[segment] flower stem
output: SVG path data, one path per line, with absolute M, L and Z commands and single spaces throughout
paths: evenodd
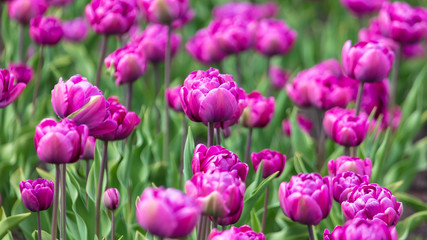
M 164 96 L 164 108 L 165 114 L 164 118 L 165 128 L 165 136 L 163 142 L 163 159 L 167 162 L 165 163 L 169 164 L 169 143 L 170 129 L 169 108 L 167 103 L 167 99 L 165 93 Z M 166 48 L 165 57 L 165 89 L 169 88 L 170 83 L 171 67 L 171 38 L 172 30 L 171 26 L 168 26 L 168 31 Z
M 267 59 L 267 63 L 266 68 L 267 66 L 266 73 L 266 78 L 268 81 L 269 77 L 269 71 L 271 63 L 271 57 L 268 57 Z M 272 96 L 272 91 L 273 87 L 271 86 L 269 88 L 268 86 L 267 92 L 267 96 Z M 270 85 L 271 85 L 271 81 L 270 80 Z
M 34 119 L 36 106 L 37 98 L 39 90 L 41 74 L 43 64 L 44 56 L 44 46 L 41 46 L 40 53 L 39 61 L 38 63 L 37 74 L 36 78 L 34 91 L 33 95 L 32 108 L 31 120 L 33 120 Z
M 395 59 L 393 69 L 391 87 L 390 106 L 390 108 L 393 114 L 392 117 L 394 117 L 394 109 L 396 104 L 396 100 L 397 84 L 399 70 L 401 54 L 401 47 L 399 46 L 396 51 L 395 55 Z
M 363 96 L 364 82 L 361 82 L 359 86 L 359 87 L 356 103 L 356 111 L 355 115 L 358 116 L 360 112 L 362 96 Z
M 95 79 L 95 84 L 98 88 L 99 87 L 101 75 L 102 68 L 104 63 L 103 62 L 105 58 L 107 45 L 108 39 L 108 35 L 104 35 L 101 43 L 100 56 L 97 68 Z
M 156 113 L 157 119 L 160 119 L 161 117 L 161 112 L 159 107 L 156 102 L 157 99 L 160 91 L 160 67 L 158 63 L 154 64 L 153 63 L 154 73 L 154 79 L 155 89 L 154 102 L 153 102 Z M 160 132 L 160 126 L 159 121 L 156 121 L 156 128 L 157 132 Z
M 99 172 L 98 184 L 96 198 L 95 220 L 95 234 L 100 240 L 100 210 L 101 196 L 103 184 L 104 172 L 106 168 L 106 165 L 108 157 L 108 141 L 104 141 L 104 144 L 102 157 L 101 164 Z
M 239 87 L 243 82 L 243 77 L 241 65 L 241 56 L 238 54 L 236 54 L 235 56 L 236 66 L 237 76 L 237 80 Z
M 351 154 L 350 147 L 345 146 L 344 151 L 344 155 L 347 156 L 351 156 Z
M 216 217 L 214 217 L 212 221 L 212 228 L 218 229 L 218 218 Z
M 184 158 L 185 142 L 186 142 L 187 134 L 187 119 L 185 115 L 183 113 L 182 126 L 182 132 L 181 148 L 180 165 L 180 175 L 181 181 L 179 182 L 182 182 L 183 176 Z
M 85 180 L 87 181 L 85 181 L 87 184 L 89 175 L 90 167 L 90 162 L 89 160 L 85 160 L 86 162 L 86 171 Z M 88 209 L 88 194 L 86 191 L 86 206 Z
M 245 163 L 248 164 L 249 164 L 250 155 L 252 142 L 252 136 L 253 128 L 249 128 L 249 132 L 247 138 L 246 148 L 245 155 Z
M 112 212 L 112 240 L 116 239 L 115 238 L 115 214 L 113 210 Z
M 5 48 L 4 43 L 2 35 L 2 17 L 3 7 L 5 3 L 1 2 L 0 3 L 0 55 L 3 55 L 4 48 L 4 46 Z
M 314 237 L 313 230 L 313 226 L 311 225 L 307 225 L 309 234 L 309 240 L 314 240 L 315 238 Z
M 128 111 L 131 111 L 133 90 L 133 82 L 129 82 L 131 83 L 128 83 L 128 90 L 126 98 L 126 107 Z
M 41 226 L 40 212 L 37 212 L 37 217 L 38 233 L 38 240 L 41 240 L 42 239 Z
M 265 227 L 267 215 L 268 208 L 269 194 L 270 187 L 268 185 L 266 189 L 265 195 L 264 210 L 262 220 L 262 232 L 265 233 Z
M 207 147 L 210 147 L 214 145 L 214 123 L 212 122 L 208 122 L 208 132 Z
M 320 173 L 325 160 L 325 132 L 323 126 L 323 120 L 324 114 L 321 109 L 316 109 L 317 114 L 318 126 L 319 126 L 318 129 L 319 131 L 317 145 L 317 168 Z
M 65 240 L 66 238 L 66 164 L 61 164 L 61 213 L 61 229 L 60 233 L 61 235 L 61 239 Z
M 57 219 L 58 211 L 59 193 L 60 175 L 60 166 L 59 164 L 55 164 L 56 172 L 55 177 L 55 181 L 54 186 L 55 184 L 54 193 L 54 197 L 53 210 L 52 219 L 51 236 L 51 240 L 56 240 L 57 228 Z
M 25 62 L 24 45 L 24 40 L 25 26 L 22 24 L 20 24 L 19 27 L 19 43 L 18 47 L 19 55 L 19 59 L 21 63 L 25 63 L 26 61 Z
M 221 145 L 221 134 L 220 136 L 221 132 L 221 128 L 215 128 L 216 146 L 217 145 Z

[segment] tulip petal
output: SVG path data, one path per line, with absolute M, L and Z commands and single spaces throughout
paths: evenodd
M 73 152 L 73 147 L 68 138 L 62 134 L 55 132 L 49 132 L 41 138 L 38 144 L 37 153 L 40 159 L 45 162 L 57 164 L 60 163 L 68 163 Z
M 203 122 L 219 122 L 228 120 L 232 117 L 235 112 L 237 108 L 237 100 L 227 89 L 218 88 L 210 91 L 203 100 L 200 105 L 199 115 Z

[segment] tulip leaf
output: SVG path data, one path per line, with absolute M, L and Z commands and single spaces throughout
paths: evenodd
M 194 139 L 192 134 L 191 127 L 188 127 L 187 139 L 186 140 L 184 150 L 184 174 L 183 172 L 185 181 L 190 180 L 193 174 L 192 171 L 192 159 L 194 152 L 195 146 Z
M 51 234 L 48 233 L 43 230 L 40 232 L 42 232 L 41 237 L 42 240 L 50 240 L 51 238 Z M 39 231 L 35 230 L 32 235 L 33 235 L 33 239 L 36 240 L 38 240 L 38 232 Z
M 399 234 L 399 239 L 402 240 L 408 239 L 407 238 L 410 232 L 423 222 L 427 221 L 427 210 L 419 212 L 413 214 L 405 219 L 406 220 L 401 221 L 396 225 L 396 229 Z
M 251 226 L 253 230 L 253 231 L 257 232 L 261 232 L 262 230 L 261 224 L 258 218 L 254 209 L 252 209 L 250 214 L 251 218 Z
M 11 176 L 10 179 L 10 183 L 13 188 L 14 189 L 17 196 L 20 196 L 20 190 L 19 186 L 20 182 L 25 180 L 23 170 L 22 168 L 18 168 Z
M 385 140 L 383 142 L 375 154 L 375 159 L 373 163 L 372 175 L 371 182 L 377 182 L 380 178 L 380 172 L 383 171 L 383 167 L 384 159 L 386 156 L 390 146 L 391 136 L 390 137 L 391 132 L 389 128 L 384 137 Z
M 10 230 L 31 215 L 30 211 L 29 213 L 25 213 L 11 216 L 1 221 L 0 222 L 0 239 L 2 239 L 8 232 Z
M 43 178 L 44 178 L 50 181 L 55 181 L 55 176 L 44 170 L 40 168 L 36 168 L 37 173 Z
M 405 100 L 402 105 L 402 114 L 405 118 L 405 116 L 409 116 L 409 113 L 413 112 L 415 110 L 415 106 L 417 98 L 423 90 L 422 84 L 424 83 L 425 77 L 427 73 L 427 66 L 420 71 L 420 72 L 412 84 L 412 86 L 405 98 Z
M 135 238 L 133 239 L 138 240 L 147 240 L 147 239 L 143 234 L 138 231 L 137 231 L 135 235 Z
M 399 193 L 394 193 L 394 195 L 398 201 L 400 201 L 409 206 L 413 209 L 417 211 L 427 211 L 427 204 L 422 201 L 416 197 L 406 193 L 397 192 Z

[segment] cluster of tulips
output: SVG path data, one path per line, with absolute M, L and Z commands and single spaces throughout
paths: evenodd
M 284 214 L 290 220 L 307 226 L 310 240 L 314 240 L 313 227 L 329 216 L 334 200 L 340 204 L 344 222 L 333 229 L 322 229 L 326 240 L 351 239 L 384 239 L 397 240 L 396 226 L 402 213 L 402 205 L 389 189 L 371 181 L 373 164 L 369 158 L 363 159 L 359 148 L 368 134 L 378 135 L 382 131 L 397 131 L 403 114 L 396 102 L 398 70 L 402 57 L 417 57 L 424 50 L 427 31 L 427 10 L 401 2 L 340 0 L 344 7 L 358 17 L 379 12 L 378 16 L 372 19 L 368 28 L 359 30 L 359 43 L 344 42 L 340 60 L 328 59 L 298 73 L 291 79 L 291 72 L 270 64 L 274 56 L 282 56 L 289 53 L 297 40 L 297 33 L 282 20 L 275 18 L 280 8 L 274 3 L 231 2 L 214 8 L 212 12 L 213 19 L 206 28 L 199 29 L 185 44 L 188 55 L 210 68 L 190 72 L 181 85 L 170 87 L 172 58 L 177 53 L 183 39 L 177 31 L 194 18 L 195 14 L 187 0 L 92 0 L 85 8 L 86 19 L 79 17 L 62 23 L 58 17 L 42 15 L 50 8 L 60 8 L 71 4 L 72 0 L 14 0 L 6 2 L 9 18 L 20 23 L 19 63 L 9 63 L 8 69 L 0 70 L 0 109 L 12 104 L 30 83 L 34 73 L 24 54 L 24 30 L 29 24 L 29 35 L 34 43 L 41 46 L 33 97 L 32 122 L 42 73 L 44 48 L 58 44 L 61 39 L 77 43 L 86 39 L 89 25 L 97 35 L 103 35 L 95 79 L 89 79 L 77 74 L 65 81 L 61 78 L 51 91 L 51 105 L 58 119 L 44 118 L 35 128 L 34 143 L 38 159 L 56 168 L 55 181 L 41 179 L 23 181 L 19 184 L 23 205 L 38 216 L 38 239 L 42 239 L 40 212 L 53 206 L 50 239 L 56 239 L 60 214 L 60 239 L 67 239 L 67 165 L 86 159 L 88 172 L 90 167 L 89 161 L 95 158 L 96 141 L 102 141 L 103 148 L 96 191 L 94 225 L 96 239 L 102 239 L 101 226 L 101 197 L 105 207 L 112 212 L 111 237 L 115 239 L 115 210 L 119 208 L 121 197 L 118 189 L 112 188 L 108 176 L 108 142 L 123 140 L 123 145 L 134 144 L 129 137 L 141 122 L 141 117 L 132 110 L 133 84 L 152 67 L 155 78 L 154 97 L 164 96 L 163 158 L 167 164 L 175 164 L 170 158 L 170 109 L 184 114 L 182 131 L 181 172 L 186 165 L 191 165 L 192 173 L 184 183 L 185 193 L 179 189 L 153 186 L 144 188 L 134 207 L 135 221 L 147 232 L 160 238 L 186 238 L 196 230 L 198 240 L 252 239 L 265 240 L 269 201 L 275 196 Z M 275 95 L 270 89 L 265 94 L 257 90 L 246 93 L 242 54 L 253 49 L 267 59 L 266 72 L 274 89 L 284 91 L 297 108 L 296 125 L 290 119 L 281 119 L 283 136 L 292 136 L 297 126 L 314 140 L 318 172 L 299 174 L 287 177 L 290 181 L 283 181 L 277 190 L 267 181 L 264 209 L 260 232 L 248 225 L 234 226 L 241 218 L 248 195 L 246 191 L 253 180 L 248 174 L 252 169 L 265 179 L 279 178 L 285 171 L 287 156 L 281 152 L 268 148 L 258 152 L 252 152 L 253 130 L 260 131 L 269 125 L 277 111 Z M 117 87 L 127 83 L 126 106 L 122 105 L 116 96 L 106 96 L 101 89 L 103 64 L 112 71 Z M 225 147 L 223 138 L 233 138 L 233 128 L 238 125 L 248 129 L 245 153 L 240 157 Z M 185 147 L 187 119 L 207 126 L 207 142 Z M 328 177 L 319 173 L 326 164 L 325 145 L 326 137 L 344 148 L 344 153 L 327 163 Z M 230 55 L 235 58 L 236 82 L 231 74 L 225 74 L 223 63 Z M 107 56 L 108 39 L 115 34 L 122 45 Z M 184 149 L 194 149 L 191 162 L 184 163 Z M 139 15 L 147 25 L 143 31 L 138 30 Z M 164 85 L 159 84 L 164 62 Z

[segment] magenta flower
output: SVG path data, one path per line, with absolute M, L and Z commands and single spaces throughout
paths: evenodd
M 49 46 L 56 45 L 60 41 L 63 36 L 63 31 L 60 19 L 52 16 L 46 17 L 39 16 L 31 20 L 30 25 L 29 34 L 34 42 L 40 45 L 51 45 Z
M 351 46 L 351 41 L 346 41 L 342 50 L 342 61 L 344 72 L 348 77 L 353 78 L 361 82 L 367 82 L 371 83 L 380 81 L 387 77 L 392 68 L 394 59 L 394 53 L 385 46 L 379 43 L 369 42 L 360 42 L 353 46 Z
M 47 1 L 50 6 L 59 7 L 64 7 L 68 5 L 74 1 L 72 0 L 47 0 Z
M 127 138 L 131 134 L 134 129 L 140 122 L 140 118 L 136 113 L 128 111 L 124 106 L 120 104 L 117 97 L 108 97 L 107 101 L 109 105 L 108 109 L 109 113 L 108 120 L 111 120 L 117 124 L 117 128 L 112 131 L 98 134 L 96 133 L 94 135 L 94 137 L 105 141 L 110 141 L 121 140 Z M 97 127 L 92 131 L 96 132 L 102 132 L 104 131 L 102 124 L 101 126 Z
M 237 155 L 230 151 L 225 148 L 221 147 L 220 145 L 212 146 L 208 148 L 203 144 L 198 144 L 195 149 L 192 161 L 193 174 L 200 172 L 206 173 L 207 172 L 216 170 L 228 172 L 236 172 L 238 177 L 243 181 L 245 181 L 248 173 L 249 168 L 247 164 L 240 161 Z
M 31 66 L 27 66 L 26 64 L 22 63 L 16 63 L 10 62 L 8 65 L 9 70 L 10 68 L 10 72 L 14 77 L 16 82 L 19 83 L 23 83 L 27 84 L 32 80 L 33 74 L 33 70 Z
M 247 106 L 243 112 L 241 117 L 243 126 L 249 128 L 263 128 L 267 126 L 273 118 L 275 111 L 275 101 L 274 97 L 269 97 L 267 98 L 263 96 L 258 91 L 254 91 L 246 96 L 246 100 Z
M 271 18 L 277 15 L 279 8 L 275 2 L 267 2 L 260 4 L 255 4 L 248 2 L 243 1 L 241 2 L 232 1 L 224 4 L 220 6 L 215 6 L 212 12 L 213 18 L 216 20 L 220 20 L 232 18 L 243 18 L 249 20 L 259 20 L 265 18 Z
M 426 44 L 421 42 L 417 42 L 417 43 L 402 46 L 402 53 L 405 58 L 408 59 L 423 58 L 425 55 L 426 57 L 427 49 Z
M 54 185 L 53 181 L 49 181 L 45 179 L 40 178 L 33 180 L 21 181 L 19 185 L 20 190 L 23 203 L 27 209 L 33 212 L 37 212 L 41 211 L 46 210 L 51 206 L 53 198 L 54 192 Z
M 194 200 L 180 191 L 172 188 L 165 189 L 161 187 L 159 188 L 146 188 L 140 197 L 136 205 L 136 217 L 139 224 L 150 233 L 165 238 L 183 238 L 189 235 L 193 230 L 197 222 L 198 217 L 200 213 L 200 209 Z
M 402 2 L 395 2 L 391 3 L 387 2 L 382 6 L 378 18 L 382 33 L 386 36 L 391 38 L 401 44 L 410 44 L 415 43 L 421 40 L 426 36 L 427 32 L 427 9 L 421 7 L 417 7 L 413 8 L 408 3 Z
M 26 85 L 25 83 L 19 83 L 15 84 L 14 81 L 14 76 L 10 74 L 8 70 L 6 69 L 0 69 L 0 108 L 4 108 L 12 103 L 22 92 L 25 89 Z
M 184 111 L 182 107 L 180 96 L 180 93 L 182 86 L 180 85 L 177 86 L 172 88 L 166 89 L 165 94 L 167 100 L 168 106 L 172 109 L 177 112 L 184 112 Z
M 330 176 L 333 177 L 337 176 L 338 174 L 343 173 L 349 171 L 356 173 L 360 175 L 366 175 L 370 177 L 371 175 L 372 168 L 372 164 L 371 159 L 367 158 L 364 160 L 357 157 L 345 156 L 340 156 L 335 160 L 331 159 L 328 163 L 328 171 Z
M 262 178 L 266 178 L 275 173 L 278 172 L 278 174 L 276 178 L 280 176 L 282 173 L 285 167 L 286 161 L 286 156 L 283 154 L 279 152 L 270 150 L 271 149 L 265 149 L 258 153 L 255 153 L 255 152 L 251 154 L 251 158 L 255 172 L 257 172 L 259 167 L 262 161 Z
M 390 92 L 390 84 L 388 79 L 384 79 L 384 80 L 377 82 L 365 85 L 364 87 L 363 96 L 361 102 L 361 109 L 369 116 L 375 108 L 374 118 L 377 119 L 378 117 L 386 112 L 389 104 Z
M 341 4 L 352 13 L 355 15 L 360 16 L 371 14 L 377 12 L 381 7 L 383 3 L 387 1 L 388 0 L 372 0 L 368 1 L 360 0 L 340 0 Z
M 191 37 L 186 44 L 186 49 L 190 56 L 197 61 L 201 62 L 202 64 L 209 65 L 221 62 L 226 56 L 226 53 L 221 50 L 218 46 L 218 42 L 213 36 L 210 29 L 200 29 L 200 30 L 196 32 L 195 36 Z
M 289 79 L 291 74 L 290 73 L 289 71 L 283 69 L 278 66 L 271 66 L 269 70 L 269 76 L 271 84 L 272 87 L 277 90 L 281 90 L 285 85 Z
M 108 188 L 104 193 L 103 198 L 103 202 L 105 207 L 110 210 L 116 210 L 118 207 L 120 203 L 120 195 L 119 191 L 115 188 Z
M 313 125 L 314 125 L 312 121 L 302 114 L 297 114 L 296 118 L 298 126 L 299 126 L 302 131 L 309 135 L 312 135 Z M 289 119 L 286 119 L 282 121 L 282 130 L 284 134 L 290 137 L 292 133 L 291 125 Z
M 137 14 L 137 7 L 135 2 L 126 0 L 92 0 L 85 8 L 85 15 L 93 29 L 98 34 L 114 35 L 115 34 L 123 34 L 127 32 L 133 24 L 136 18 Z
M 354 188 L 349 194 L 347 200 L 341 203 L 342 210 L 344 215 L 348 220 L 358 218 L 370 220 L 377 219 L 381 220 L 389 226 L 396 226 L 402 212 L 402 202 L 397 202 L 395 196 L 392 195 L 391 191 L 374 183 L 369 184 L 363 184 Z
M 114 75 L 116 79 L 116 85 L 118 86 L 124 84 L 130 83 L 135 81 L 142 76 L 143 76 L 146 70 L 147 62 L 146 57 L 131 44 L 128 44 L 123 47 L 118 49 L 104 59 L 105 65 L 109 68 L 113 65 L 115 70 Z
M 96 144 L 96 140 L 94 137 L 90 136 L 89 136 L 86 141 L 84 151 L 81 157 L 81 159 L 87 160 L 91 160 L 94 159 L 95 149 Z
M 209 235 L 208 240 L 265 240 L 265 237 L 263 233 L 257 233 L 252 230 L 249 225 L 244 225 L 238 228 L 233 226 L 232 225 L 231 229 L 222 231 L 216 230 L 218 229 L 213 229 Z
M 364 28 L 360 29 L 358 35 L 359 41 L 370 42 L 377 42 L 382 44 L 390 49 L 395 52 L 399 47 L 397 42 L 396 42 L 392 39 L 387 37 L 382 34 L 379 22 L 377 17 L 373 17 L 370 21 L 368 28 Z
M 88 25 L 86 21 L 83 17 L 79 17 L 66 21 L 63 22 L 62 25 L 64 33 L 64 39 L 65 39 L 72 42 L 81 42 L 85 40 L 87 36 L 88 32 Z
M 280 20 L 272 19 L 264 19 L 259 22 L 256 32 L 255 49 L 260 53 L 268 57 L 276 55 L 283 55 L 289 52 L 293 46 L 296 40 L 297 36 L 297 32 L 289 28 L 284 21 Z
M 188 75 L 184 82 L 184 85 L 181 89 L 181 100 L 184 111 L 191 120 L 197 122 L 220 122 L 228 120 L 233 117 L 238 107 L 240 90 L 234 81 L 232 75 L 224 74 L 220 74 L 218 70 L 213 68 L 211 68 L 206 71 L 199 70 L 193 72 Z
M 207 216 L 218 217 L 218 224 L 223 225 L 227 225 L 236 223 L 240 217 L 243 207 L 243 201 L 245 190 L 245 183 L 237 176 L 237 172 L 222 172 L 218 170 L 216 171 L 210 171 L 206 173 L 198 172 L 189 180 L 185 184 L 186 193 L 190 196 L 194 198 L 201 207 L 202 213 Z
M 244 51 L 248 49 L 252 46 L 253 42 L 253 38 L 248 26 L 252 23 L 245 20 L 237 18 L 235 19 L 224 19 L 220 21 L 212 21 L 208 27 L 212 33 L 212 37 L 215 38 L 219 48 L 226 54 L 237 54 Z
M 157 24 L 147 25 L 142 35 L 138 38 L 137 38 L 135 42 L 138 46 L 139 51 L 142 51 L 149 61 L 155 64 L 163 62 L 165 59 L 165 54 L 167 41 L 168 27 L 163 25 Z M 174 33 L 172 33 L 171 38 L 171 55 L 172 57 L 176 54 L 181 43 L 181 35 Z
M 394 227 L 389 227 L 380 220 L 370 220 L 358 218 L 353 220 L 347 221 L 344 226 L 336 226 L 332 232 L 332 233 L 327 229 L 325 229 L 324 234 L 324 240 L 381 240 L 397 240 L 398 238 L 396 231 Z
M 366 114 L 362 113 L 358 116 L 355 116 L 355 111 L 351 110 L 343 109 L 336 107 L 327 111 L 324 118 L 323 122 L 323 126 L 327 136 L 340 145 L 348 147 L 353 146 L 358 146 L 365 139 L 368 128 L 368 118 Z
M 145 18 L 147 22 L 168 25 L 172 24 L 175 21 L 179 21 L 183 19 L 189 20 L 189 12 L 191 12 L 190 6 L 188 0 L 139 0 L 141 8 L 142 13 Z
M 316 225 L 320 223 L 320 221 L 328 216 L 333 203 L 331 184 L 330 178 L 326 176 L 322 178 L 320 174 L 314 173 L 304 174 L 306 173 L 301 173 L 296 176 L 292 176 L 289 182 L 281 182 L 279 189 L 279 199 L 280 205 L 283 211 L 291 220 L 308 225 Z
M 290 119 L 284 119 L 282 122 L 282 130 L 283 134 L 284 134 L 289 137 L 291 136 L 291 124 L 289 120 Z
M 87 79 L 79 75 L 75 75 L 65 82 L 61 78 L 52 91 L 52 96 L 51 100 L 54 111 L 61 118 L 69 118 L 73 120 L 79 125 L 84 124 L 89 128 L 89 133 L 92 137 L 95 134 L 100 134 L 113 131 L 117 128 L 117 122 L 108 119 L 108 104 L 100 90 L 87 81 Z M 97 128 L 96 132 L 93 130 Z
M 363 184 L 369 184 L 369 176 L 365 175 L 360 175 L 354 172 L 350 171 L 346 172 L 344 172 L 340 173 L 334 177 L 333 176 L 332 183 L 332 189 L 334 200 L 341 204 L 342 202 L 347 200 L 348 199 L 348 195 L 352 190 L 355 187 L 359 186 Z
M 35 148 L 38 156 L 44 162 L 55 164 L 73 163 L 79 160 L 84 151 L 86 142 L 88 135 L 88 128 L 84 125 L 79 126 L 73 121 L 68 119 L 64 119 L 58 122 L 52 119 L 43 119 L 36 127 L 34 139 Z
M 232 117 L 228 120 L 220 122 L 215 123 L 214 126 L 216 128 L 222 128 L 223 130 L 229 128 L 234 125 L 238 123 L 242 114 L 243 114 L 244 109 L 247 107 L 246 96 L 244 89 L 240 88 L 238 90 L 238 103 L 237 108 L 235 112 Z
M 30 23 L 30 20 L 36 17 L 41 16 L 45 13 L 48 7 L 47 1 L 43 0 L 34 1 L 32 0 L 14 0 L 7 3 L 8 11 L 10 18 L 19 22 L 20 24 L 27 25 Z

